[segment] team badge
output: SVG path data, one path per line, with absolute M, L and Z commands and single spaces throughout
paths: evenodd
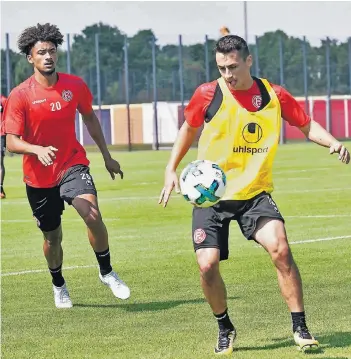
M 68 102 L 72 100 L 73 96 L 72 92 L 69 90 L 63 90 L 62 93 L 62 97 L 64 101 Z
M 261 107 L 260 106 L 262 105 L 262 97 L 260 95 L 256 95 L 252 97 L 252 103 L 257 109 Z
M 206 238 L 206 234 L 204 230 L 200 228 L 199 228 L 194 231 L 194 242 L 195 244 L 199 244 L 203 242 Z

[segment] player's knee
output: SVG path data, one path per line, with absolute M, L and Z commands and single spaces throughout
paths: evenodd
M 95 208 L 90 208 L 90 210 L 88 211 L 82 216 L 84 221 L 88 227 L 94 227 L 101 224 L 102 223 L 102 219 L 100 211 Z
M 270 253 L 272 260 L 277 267 L 287 269 L 291 268 L 292 262 L 292 257 L 290 249 L 288 244 L 286 240 L 286 238 L 281 238 L 281 240 L 277 240 L 277 244 L 274 248 L 274 249 L 270 251 Z
M 216 277 L 219 271 L 219 266 L 217 262 L 201 262 L 197 264 L 199 264 L 199 268 L 201 277 L 205 279 L 208 283 L 209 282 L 213 281 Z

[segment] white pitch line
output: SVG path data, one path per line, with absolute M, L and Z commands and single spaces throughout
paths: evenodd
M 284 216 L 284 218 L 303 218 L 301 219 L 308 218 L 336 218 L 351 217 L 351 214 L 337 214 L 335 215 L 304 215 L 288 216 Z
M 285 170 L 273 171 L 273 176 L 277 174 L 295 173 L 302 173 L 320 171 L 329 170 L 327 169 L 331 170 L 333 168 L 329 167 L 316 167 L 318 168 L 308 169 L 304 169 L 288 170 L 290 169 Z
M 301 241 L 289 242 L 289 244 L 298 244 L 311 243 L 323 241 L 329 241 L 341 239 L 346 239 L 351 238 L 351 234 L 346 236 L 328 237 Z M 48 269 L 40 269 L 36 270 L 29 270 L 14 272 L 1 273 L 1 277 L 14 276 L 29 274 L 42 273 L 48 272 Z M 68 270 L 84 268 L 90 268 L 99 267 L 96 265 L 84 265 L 82 266 L 76 266 L 64 267 L 63 270 Z M 262 248 L 259 244 L 256 248 Z
M 6 223 L 33 223 L 37 222 L 33 219 L 9 219 L 7 220 L 1 220 L 1 222 Z M 74 219 L 65 219 L 62 221 L 67 222 L 82 222 L 83 224 L 83 220 L 81 218 L 78 218 Z M 120 221 L 122 219 L 118 218 L 104 218 L 102 219 L 106 222 Z
M 139 196 L 121 197 L 117 197 L 117 196 L 113 198 L 108 198 L 98 197 L 98 201 L 100 202 L 104 202 L 123 201 L 144 200 L 157 199 L 160 197 L 158 196 Z M 2 199 L 1 204 L 2 205 L 7 205 L 28 204 L 28 201 L 5 201 L 5 203 Z M 177 198 L 183 198 L 181 197 L 174 197 Z
M 301 219 L 316 218 L 344 218 L 351 217 L 351 214 L 341 214 L 339 215 L 308 215 L 288 216 L 284 216 L 284 218 L 297 218 Z M 33 223 L 36 221 L 33 219 L 4 219 L 6 220 L 1 220 L 1 222 L 6 223 Z M 121 221 L 121 218 L 103 218 L 104 221 L 107 222 Z M 82 222 L 82 219 L 78 218 L 74 219 L 70 218 L 71 219 L 64 219 L 64 222 Z
M 323 188 L 315 189 L 298 190 L 286 191 L 281 191 L 277 187 L 273 194 L 276 195 L 284 194 L 307 193 L 319 192 L 340 191 L 346 191 L 351 190 L 351 187 L 343 187 L 341 188 L 331 188 L 321 189 Z M 160 196 L 132 196 L 128 197 L 124 197 L 104 198 L 98 197 L 99 202 L 103 202 L 124 201 L 134 201 L 132 200 L 140 201 L 158 199 Z M 6 205 L 17 205 L 28 204 L 28 201 L 7 201 L 1 200 L 1 206 Z M 183 199 L 183 196 L 172 196 L 172 200 L 177 199 Z
M 351 238 L 351 235 L 347 235 L 349 236 L 344 236 L 330 237 L 315 239 L 299 241 L 289 242 L 289 244 L 298 244 L 311 243 L 325 241 L 329 241 L 341 239 L 346 239 Z
M 41 273 L 48 272 L 48 269 L 46 268 L 47 269 L 29 270 L 14 272 L 2 273 L 0 277 L 13 276 L 28 274 Z M 84 268 L 90 268 L 99 267 L 96 265 L 83 265 L 81 266 L 75 266 L 63 267 L 63 270 L 68 270 Z

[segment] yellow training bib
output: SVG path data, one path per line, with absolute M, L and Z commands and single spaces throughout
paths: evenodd
M 272 170 L 274 160 L 279 141 L 281 121 L 281 109 L 279 101 L 274 91 L 266 79 L 261 80 L 269 95 L 270 100 L 263 108 L 256 112 L 250 112 L 240 105 L 229 90 L 223 78 L 219 78 L 218 83 L 223 96 L 222 102 L 217 112 L 209 122 L 205 122 L 204 128 L 200 137 L 198 147 L 198 159 L 206 159 L 217 163 L 225 171 L 227 178 L 227 187 L 226 192 L 222 200 L 247 200 L 264 191 L 269 193 L 273 191 Z

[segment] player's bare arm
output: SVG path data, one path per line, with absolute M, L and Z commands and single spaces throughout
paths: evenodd
M 107 170 L 110 174 L 112 179 L 115 180 L 115 174 L 119 174 L 123 180 L 123 172 L 120 167 L 120 165 L 117 161 L 112 158 L 110 153 L 107 147 L 106 143 L 101 127 L 100 123 L 93 109 L 92 109 L 90 113 L 82 115 L 83 120 L 85 124 L 90 135 L 93 139 L 99 148 L 101 152 L 105 162 L 105 166 Z
M 346 147 L 336 139 L 327 131 L 319 124 L 316 121 L 312 120 L 305 126 L 300 128 L 300 129 L 308 139 L 322 146 L 330 149 L 330 154 L 336 153 L 340 154 L 339 155 L 338 159 L 347 165 L 350 161 L 350 154 Z
M 29 143 L 21 139 L 20 136 L 12 134 L 7 134 L 7 147 L 10 152 L 19 154 L 36 155 L 38 159 L 44 166 L 48 166 L 53 164 L 53 162 L 56 157 L 55 152 L 58 151 L 55 147 L 51 146 L 44 147 L 36 145 L 29 144 Z
M 186 120 L 180 129 L 174 144 L 173 147 L 170 159 L 166 167 L 165 174 L 165 183 L 160 195 L 158 204 L 161 204 L 163 200 L 163 207 L 166 207 L 171 193 L 174 187 L 176 188 L 176 192 L 179 193 L 180 191 L 178 177 L 176 173 L 176 170 L 179 164 L 188 151 L 191 145 L 194 141 L 198 130 L 199 129 L 195 127 L 191 127 Z

